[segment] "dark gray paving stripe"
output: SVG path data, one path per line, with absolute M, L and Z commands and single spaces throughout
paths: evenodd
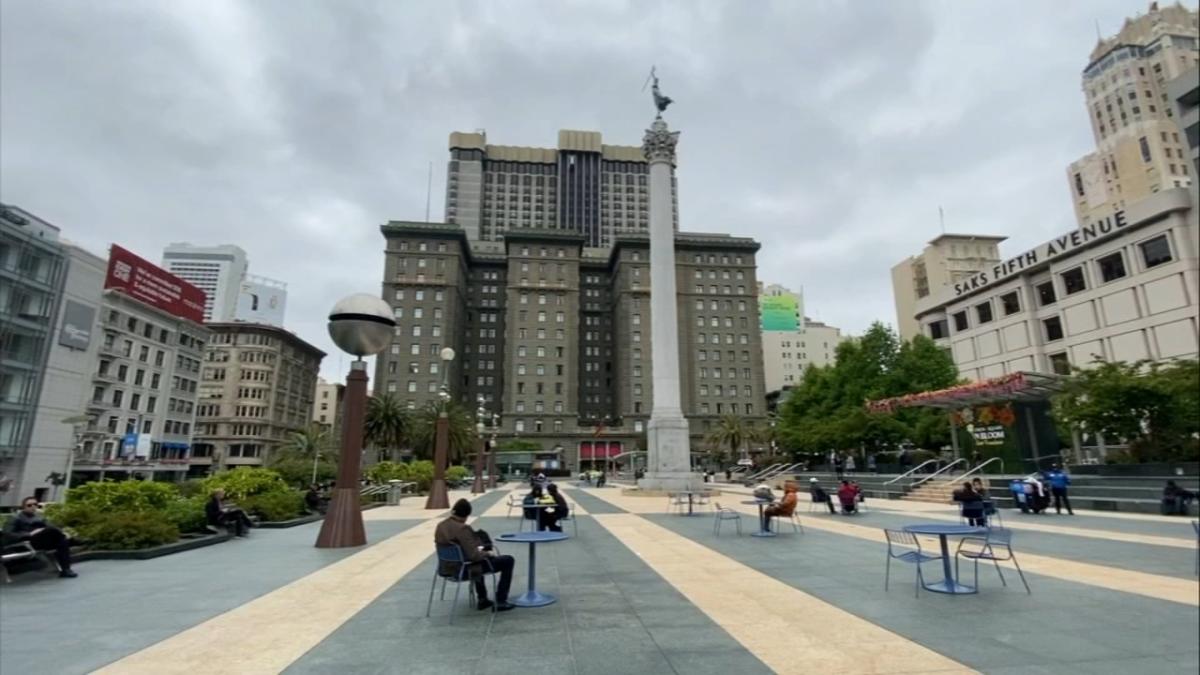
M 288 673 L 364 672 L 447 673 L 569 673 L 615 675 L 623 673 L 747 673 L 770 673 L 766 667 L 589 516 L 580 517 L 578 537 L 538 548 L 538 589 L 556 594 L 560 602 L 541 609 L 520 609 L 494 616 L 467 608 L 462 599 L 454 625 L 447 624 L 450 601 L 434 600 L 433 617 L 423 618 L 433 572 L 433 556 L 288 669 Z M 526 589 L 527 546 L 503 545 L 504 553 L 515 556 L 517 568 L 512 591 L 514 595 Z M 517 519 L 482 518 L 477 526 L 496 535 L 516 529 Z

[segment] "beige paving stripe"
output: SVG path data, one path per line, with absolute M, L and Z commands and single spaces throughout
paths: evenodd
M 976 672 L 940 654 L 805 593 L 641 517 L 630 514 L 597 514 L 592 517 L 709 617 L 770 668 L 779 673 L 969 673 Z
M 1192 606 L 1200 606 L 1200 584 L 1196 581 L 1032 554 L 1020 550 L 1018 536 L 1015 550 L 1023 570 L 1047 576 L 1107 589 L 1146 596 Z M 800 518 L 805 527 L 882 543 L 887 541 L 880 526 L 870 527 L 846 522 L 847 518 L 839 516 L 835 521 L 829 515 L 808 517 L 801 511 Z M 634 513 L 663 513 L 663 501 L 658 499 L 633 497 L 590 492 L 595 496 Z M 757 520 L 757 506 L 740 504 L 745 495 L 727 495 L 735 498 L 726 500 L 716 499 L 724 506 L 752 516 L 751 527 Z M 932 546 L 938 547 L 934 538 Z
M 203 672 L 224 672 L 250 675 L 279 673 L 327 637 L 432 554 L 433 532 L 444 511 L 423 511 L 426 521 L 280 588 L 95 671 L 102 674 L 134 674 L 161 675 Z

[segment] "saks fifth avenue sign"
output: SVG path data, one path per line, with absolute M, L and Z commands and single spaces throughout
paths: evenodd
M 1006 279 L 1036 265 L 1073 252 L 1091 242 L 1107 237 L 1128 226 L 1123 210 L 1081 227 L 1065 235 L 1056 238 L 1034 249 L 995 265 L 991 270 L 984 270 L 965 280 L 954 284 L 955 297 L 966 294 Z

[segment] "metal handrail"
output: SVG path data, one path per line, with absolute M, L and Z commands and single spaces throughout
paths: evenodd
M 762 480 L 768 480 L 773 479 L 794 470 L 802 464 L 800 462 L 788 465 L 783 465 L 778 469 L 773 471 L 762 478 Z
M 939 459 L 929 459 L 897 477 L 884 483 L 884 485 L 889 485 L 898 481 L 915 473 L 928 464 L 941 462 Z
M 784 465 L 780 463 L 777 463 L 770 466 L 765 469 L 745 477 L 745 480 L 757 480 L 761 477 L 775 469 L 776 469 Z
M 982 469 L 993 462 L 1000 462 L 1001 474 L 1002 476 L 1004 473 L 1004 463 L 1002 457 L 992 457 L 976 466 L 976 467 L 959 476 L 959 478 L 965 478 L 972 475 L 972 474 L 981 473 Z
M 928 481 L 949 470 L 959 464 L 968 461 L 964 458 L 960 458 L 951 462 L 937 471 L 914 482 L 908 487 L 914 488 Z

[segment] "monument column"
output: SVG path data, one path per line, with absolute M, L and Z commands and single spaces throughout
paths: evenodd
M 649 163 L 651 312 L 652 409 L 647 431 L 648 460 L 645 474 L 638 486 L 645 490 L 676 490 L 699 489 L 701 482 L 699 475 L 691 472 L 689 428 L 681 407 L 675 253 L 671 179 L 679 133 L 670 131 L 660 114 L 670 101 L 660 95 L 655 77 L 655 99 L 660 112 L 644 136 L 643 151 Z

